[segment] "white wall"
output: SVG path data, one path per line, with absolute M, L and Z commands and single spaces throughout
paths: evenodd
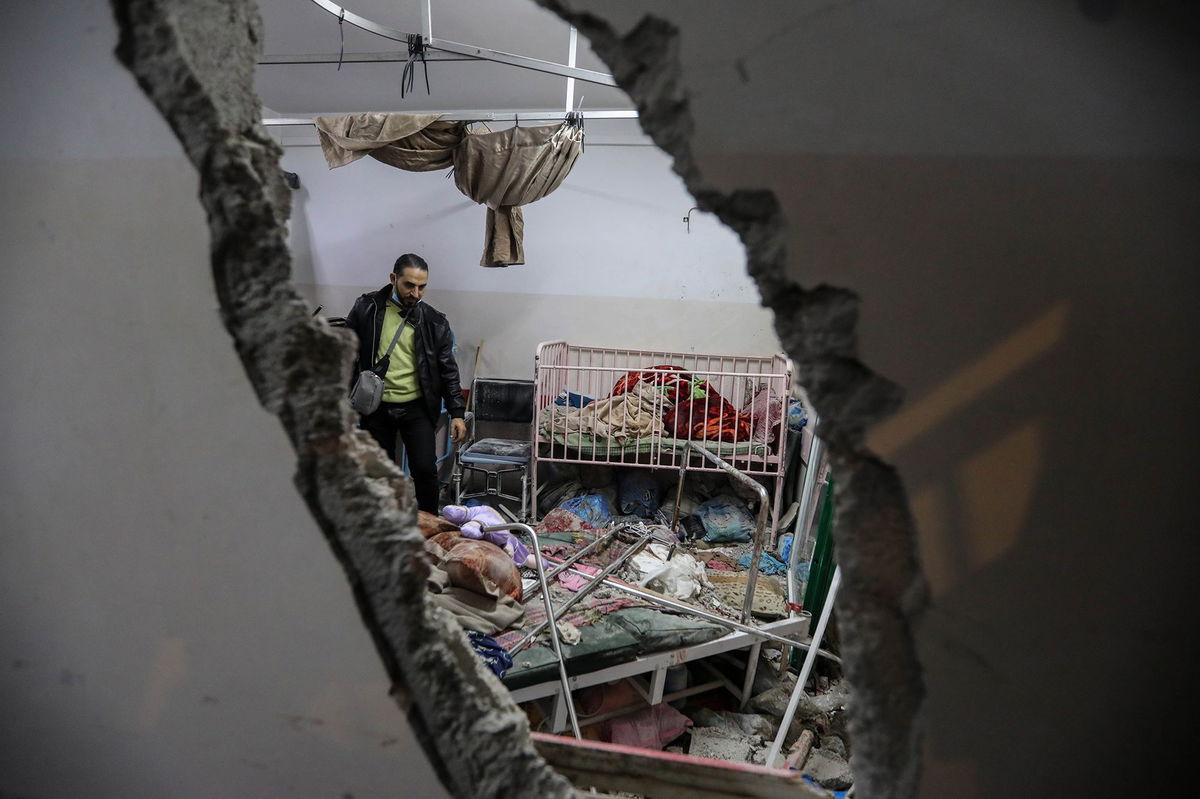
M 208 265 L 208 238 L 195 175 L 165 125 L 112 55 L 117 36 L 107 2 L 9 2 L 0 7 L 3 153 L 0 234 L 3 250 L 0 362 L 5 377 L 0 393 L 0 527 L 0 795 L 11 796 L 169 797 L 222 796 L 443 796 L 404 718 L 387 696 L 388 683 L 340 570 L 290 482 L 293 457 L 277 422 L 258 406 L 218 318 Z
M 291 230 L 298 288 L 332 315 L 343 315 L 358 294 L 384 284 L 396 256 L 409 250 L 423 255 L 432 266 L 428 301 L 450 316 L 459 344 L 459 362 L 469 376 L 481 341 L 480 374 L 520 378 L 530 373 L 537 342 L 562 338 L 580 344 L 723 354 L 772 354 L 781 350 L 768 312 L 759 306 L 758 290 L 745 272 L 744 252 L 735 235 L 710 215 L 693 210 L 689 227 L 683 222 L 694 202 L 670 167 L 670 159 L 638 134 L 619 146 L 587 146 L 566 181 L 550 196 L 524 207 L 526 263 L 501 269 L 478 267 L 483 243 L 485 209 L 461 195 L 444 173 L 409 173 L 366 159 L 331 171 L 317 146 L 288 145 L 283 167 L 301 176 Z

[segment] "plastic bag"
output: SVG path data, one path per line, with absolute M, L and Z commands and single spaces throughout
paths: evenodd
M 729 495 L 722 495 L 706 501 L 697 508 L 696 515 L 700 517 L 706 531 L 703 541 L 710 543 L 746 542 L 750 541 L 755 529 L 755 519 L 744 505 Z
M 668 561 L 667 556 L 670 550 L 665 544 L 653 543 L 631 558 L 629 563 L 637 584 L 654 589 L 679 600 L 688 600 L 698 593 L 702 585 L 707 584 L 704 564 L 689 554 L 678 549 Z
M 626 469 L 617 474 L 617 506 L 622 514 L 631 514 L 643 518 L 649 518 L 659 509 L 661 502 L 660 487 L 653 474 L 643 469 Z
M 573 513 L 585 522 L 597 528 L 603 527 L 609 522 L 615 511 L 609 499 L 601 494 L 585 494 L 580 496 L 572 497 L 560 503 L 559 507 Z
M 788 428 L 795 432 L 800 432 L 807 424 L 808 419 L 806 411 L 802 402 L 797 399 L 790 399 L 789 404 L 787 419 Z

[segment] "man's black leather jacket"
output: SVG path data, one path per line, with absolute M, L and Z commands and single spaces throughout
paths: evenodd
M 443 401 L 451 418 L 463 418 L 466 404 L 462 394 L 458 368 L 453 353 L 453 337 L 447 317 L 422 301 L 412 310 L 410 319 L 416 332 L 414 344 L 419 384 L 431 418 L 437 421 Z M 346 326 L 356 332 L 359 341 L 357 373 L 375 366 L 386 303 L 393 289 L 390 284 L 378 290 L 361 295 L 345 319 Z

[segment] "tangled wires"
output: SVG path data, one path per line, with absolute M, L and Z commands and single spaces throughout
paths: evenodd
M 401 82 L 401 95 L 402 99 L 413 90 L 417 60 L 424 66 L 425 79 L 427 94 L 430 94 L 427 63 L 426 58 L 426 45 L 421 36 L 417 34 L 410 34 L 407 38 L 408 59 L 403 70 Z

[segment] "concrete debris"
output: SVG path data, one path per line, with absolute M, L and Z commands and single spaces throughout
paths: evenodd
M 814 696 L 805 691 L 798 702 L 796 714 L 798 718 L 813 718 L 821 714 L 827 714 L 844 709 L 850 697 L 849 691 L 840 683 L 833 683 L 828 691 Z M 783 716 L 791 697 L 791 688 L 780 684 L 752 697 L 749 703 L 750 709 L 779 718 Z
M 559 620 L 556 624 L 562 642 L 567 645 L 574 645 L 579 643 L 582 638 L 581 631 L 571 623 L 564 620 Z
M 829 685 L 828 690 L 813 696 L 808 696 L 812 703 L 820 712 L 831 713 L 845 708 L 850 699 L 850 693 L 847 687 L 842 683 L 834 683 Z
M 777 663 L 770 662 L 768 653 L 764 651 L 764 658 L 760 660 L 751 689 L 751 695 L 755 696 L 776 687 L 783 687 L 790 694 L 796 681 L 796 675 L 786 670 L 781 674 Z M 779 650 L 774 650 L 774 654 L 777 660 L 780 655 Z
M 751 739 L 743 735 L 739 736 L 724 729 L 712 727 L 693 727 L 690 731 L 691 740 L 688 755 L 737 762 L 750 762 L 752 747 Z
M 751 754 L 749 762 L 755 765 L 766 766 L 766 759 L 771 747 L 771 739 L 763 739 L 756 737 L 751 739 Z
M 705 708 L 701 708 L 690 716 L 696 726 L 714 728 L 732 736 L 748 736 L 757 735 L 765 738 L 773 736 L 778 726 L 759 714 L 748 714 L 723 711 L 715 711 Z
M 836 735 L 825 735 L 820 738 L 819 748 L 828 753 L 833 753 L 844 759 L 849 759 L 848 749 L 843 739 Z
M 812 749 L 809 754 L 804 767 L 803 772 L 819 783 L 824 788 L 831 790 L 844 790 L 850 788 L 853 783 L 853 776 L 848 762 L 840 756 L 821 749 Z

